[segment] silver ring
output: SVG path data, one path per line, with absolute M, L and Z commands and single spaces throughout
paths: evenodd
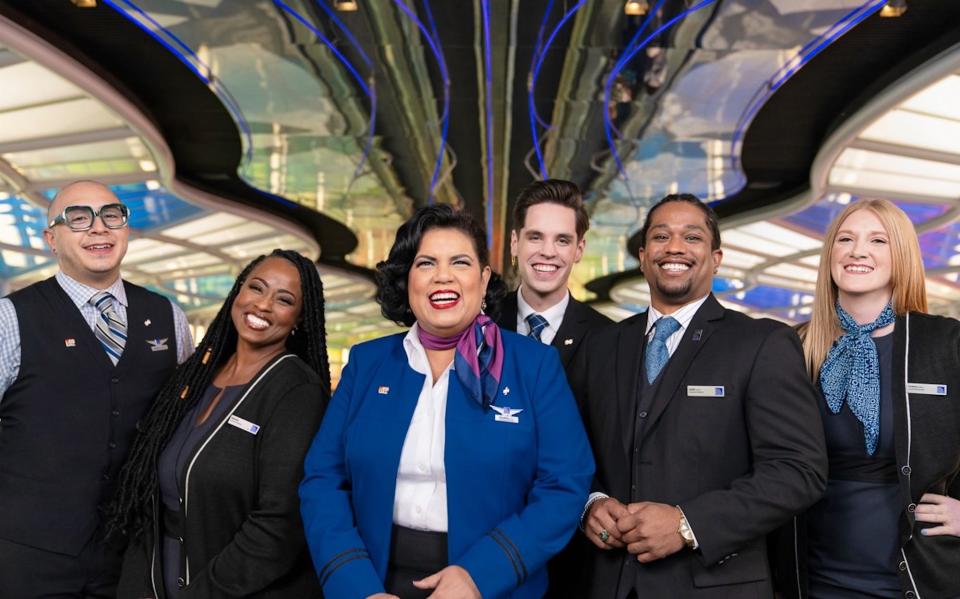
M 603 543 L 605 543 L 609 540 L 610 536 L 607 530 L 603 529 L 602 528 L 598 535 L 600 539 Z

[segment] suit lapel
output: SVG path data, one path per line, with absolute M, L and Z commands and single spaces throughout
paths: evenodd
M 677 394 L 677 390 L 686 373 L 700 351 L 706 344 L 715 327 L 713 322 L 723 317 L 724 309 L 711 294 L 697 312 L 687 328 L 679 345 L 667 364 L 657 387 L 655 398 L 645 430 L 648 432 L 653 430 L 669 403 Z
M 586 331 L 586 317 L 580 303 L 571 297 L 565 312 L 560 326 L 551 344 L 559 353 L 563 367 L 566 369 Z
M 515 290 L 505 297 L 502 303 L 500 315 L 498 319 L 498 326 L 505 330 L 516 332 L 517 328 L 517 316 L 518 310 L 517 291 Z
M 645 345 L 645 334 L 647 319 L 646 313 L 620 330 L 617 344 L 615 381 L 617 381 L 616 394 L 619 426 L 624 449 L 629 454 L 633 441 L 633 433 L 635 412 L 639 395 L 640 385 L 639 377 Z

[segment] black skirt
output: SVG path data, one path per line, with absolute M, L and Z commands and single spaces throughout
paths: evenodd
M 448 562 L 447 547 L 447 533 L 421 531 L 394 525 L 392 529 L 392 537 L 390 553 L 385 583 L 386 592 L 396 595 L 401 599 L 425 599 L 434 591 L 430 589 L 420 590 L 412 584 L 414 580 L 419 580 L 435 573 L 446 567 Z

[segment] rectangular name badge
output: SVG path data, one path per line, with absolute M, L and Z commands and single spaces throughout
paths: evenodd
M 933 384 L 911 383 L 907 383 L 907 392 L 912 393 L 941 396 L 947 396 L 947 385 L 943 384 Z
M 256 435 L 260 429 L 260 426 L 235 415 L 231 415 L 228 420 L 228 424 L 245 431 L 251 434 Z
M 711 386 L 689 385 L 687 388 L 688 397 L 711 397 L 720 398 L 725 397 L 725 390 L 724 386 Z

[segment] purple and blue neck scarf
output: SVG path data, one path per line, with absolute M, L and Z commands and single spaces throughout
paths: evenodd
M 426 332 L 422 327 L 418 328 L 418 336 L 424 348 L 430 350 L 446 350 L 456 347 L 454 359 L 455 373 L 468 395 L 485 409 L 495 401 L 501 378 L 503 363 L 503 347 L 499 328 L 486 314 L 479 314 L 470 326 L 460 333 L 450 337 L 440 337 Z

